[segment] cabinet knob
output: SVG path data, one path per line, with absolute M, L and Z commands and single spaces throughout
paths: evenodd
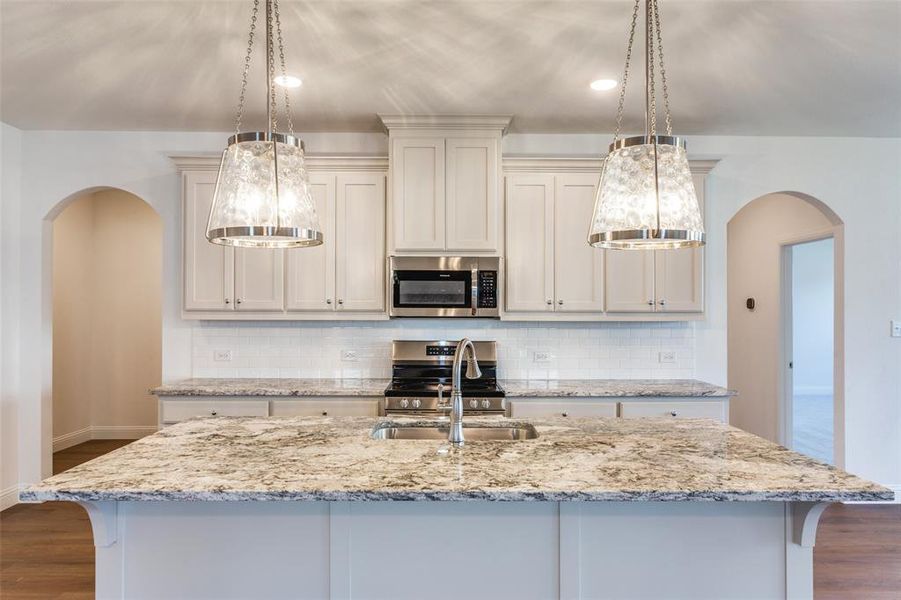
M 332 303 L 332 299 L 330 298 L 328 299 L 326 299 L 326 304 L 327 304 L 331 305 Z
M 326 411 L 322 411 L 322 416 L 328 416 L 328 412 Z
M 568 412 L 562 412 L 561 415 L 563 417 L 568 417 Z
M 236 304 L 240 304 L 242 303 L 241 299 L 237 299 L 235 300 Z
M 659 302 L 660 306 L 665 306 L 666 304 L 666 300 L 660 300 Z
M 227 306 L 228 305 L 230 304 L 230 300 L 229 298 L 225 298 L 224 302 Z
M 677 411 L 670 411 L 670 416 L 675 417 L 677 416 Z
M 648 300 L 647 304 L 650 306 L 653 306 L 655 303 L 655 301 L 653 300 Z
M 217 416 L 217 411 L 211 411 L 211 416 Z
M 338 299 L 338 301 L 337 301 L 339 305 L 343 305 L 344 302 L 343 299 Z
M 563 305 L 564 303 L 564 301 L 562 300 L 558 300 L 558 305 Z
M 545 301 L 547 305 L 552 305 L 553 303 L 553 301 L 549 299 Z

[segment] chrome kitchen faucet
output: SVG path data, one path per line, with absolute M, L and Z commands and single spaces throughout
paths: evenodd
M 452 374 L 452 382 L 450 416 L 450 426 L 448 438 L 449 443 L 457 447 L 464 446 L 463 421 L 463 397 L 461 379 L 462 362 L 465 353 L 467 358 L 467 370 L 466 375 L 467 379 L 478 379 L 482 374 L 478 364 L 474 346 L 470 339 L 464 337 L 457 345 L 454 355 Z

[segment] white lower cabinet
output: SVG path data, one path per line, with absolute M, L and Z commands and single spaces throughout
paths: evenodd
M 381 398 L 346 398 L 342 399 L 326 398 L 311 398 L 299 400 L 271 400 L 271 416 L 356 416 L 373 417 L 378 416 Z
M 543 401 L 511 401 L 510 418 L 549 417 L 549 416 L 568 417 L 617 417 L 617 403 L 613 401 L 575 401 L 565 402 Z
M 193 399 L 165 399 L 160 401 L 159 414 L 161 425 L 169 425 L 197 417 L 234 416 L 269 416 L 269 401 L 265 399 L 231 398 L 227 397 L 217 397 L 215 398 Z
M 707 418 L 714 419 L 724 422 L 728 421 L 728 401 L 693 400 L 677 401 L 665 401 L 634 401 L 621 403 L 620 413 L 621 417 L 662 417 L 685 418 Z
M 509 417 L 514 418 L 570 417 L 660 417 L 683 418 L 707 418 L 727 423 L 729 400 L 725 398 L 648 398 L 632 399 L 610 398 L 540 398 L 518 399 L 514 398 L 509 401 Z

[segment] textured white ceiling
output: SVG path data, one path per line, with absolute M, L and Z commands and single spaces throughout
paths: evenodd
M 380 129 L 376 113 L 502 113 L 515 115 L 511 130 L 535 132 L 611 131 L 618 92 L 594 93 L 587 84 L 598 77 L 621 77 L 631 0 L 464 1 L 343 0 L 281 1 L 290 72 L 304 78 L 304 87 L 292 92 L 297 129 L 309 131 L 370 131 Z M 688 134 L 901 136 L 901 1 L 842 1 L 660 0 L 676 133 Z M 1 120 L 25 129 L 228 130 L 232 127 L 251 5 L 250 1 L 20 1 L 2 0 Z M 261 64 L 256 61 L 250 82 L 248 128 L 260 127 L 264 107 Z M 627 130 L 640 129 L 640 86 L 630 87 Z

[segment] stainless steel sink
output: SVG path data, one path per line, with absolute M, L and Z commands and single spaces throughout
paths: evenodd
M 408 424 L 402 423 L 384 422 L 376 425 L 371 432 L 371 439 L 390 440 L 447 440 L 449 432 L 449 423 L 418 423 Z M 516 441 L 534 439 L 539 436 L 538 431 L 529 423 L 517 423 L 500 425 L 476 423 L 463 423 L 465 441 Z

